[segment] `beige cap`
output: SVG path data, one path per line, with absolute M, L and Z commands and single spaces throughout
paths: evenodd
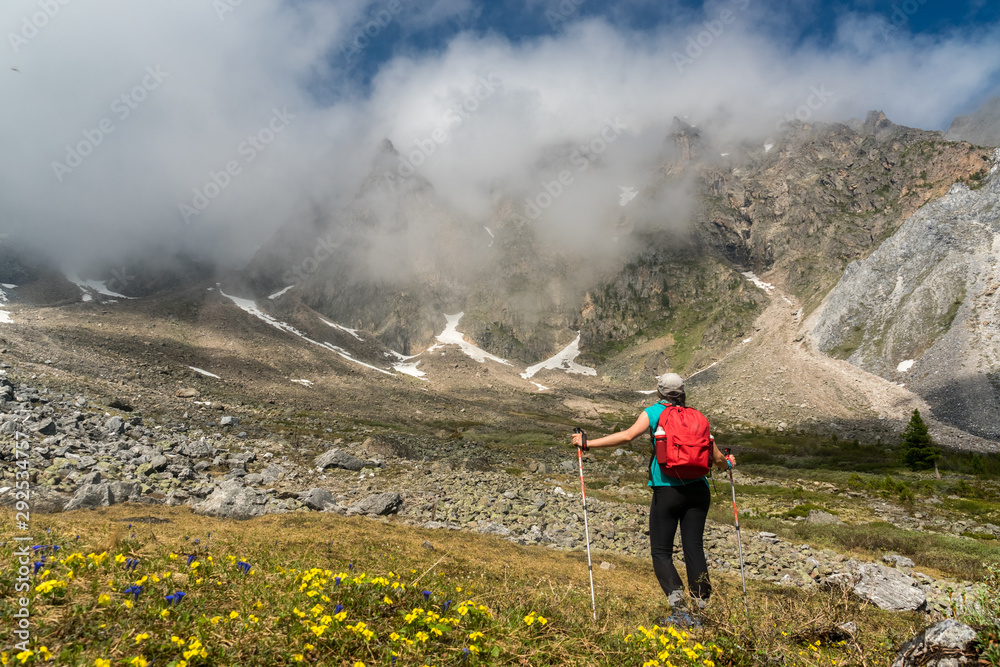
M 680 375 L 670 372 L 662 375 L 657 378 L 657 389 L 659 393 L 666 394 L 679 392 L 684 390 L 684 382 Z

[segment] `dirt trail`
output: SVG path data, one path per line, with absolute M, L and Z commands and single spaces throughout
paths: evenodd
M 933 419 L 928 406 L 920 397 L 905 387 L 867 372 L 844 361 L 831 358 L 818 351 L 809 333 L 811 317 L 804 323 L 800 317 L 801 305 L 795 298 L 776 289 L 770 291 L 771 302 L 755 323 L 753 334 L 704 374 L 706 397 L 699 403 L 732 424 L 756 424 L 778 429 L 797 428 L 834 432 L 843 437 L 861 437 L 863 433 L 885 431 L 887 435 L 898 433 L 914 409 L 919 409 L 927 421 L 935 438 L 943 445 L 985 451 L 997 451 L 997 444 L 967 434 Z

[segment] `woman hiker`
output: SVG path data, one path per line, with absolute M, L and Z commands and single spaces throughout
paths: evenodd
M 684 598 L 683 585 L 672 559 L 674 538 L 679 523 L 689 589 L 698 606 L 703 608 L 712 591 L 703 544 L 703 534 L 711 498 L 708 482 L 705 476 L 689 479 L 668 476 L 658 464 L 654 444 L 649 464 L 650 486 L 653 492 L 649 517 L 649 535 L 654 572 L 672 608 L 682 606 Z M 661 414 L 668 406 L 685 406 L 685 395 L 683 379 L 675 373 L 667 373 L 657 378 L 657 393 L 661 401 L 643 410 L 630 428 L 586 442 L 586 448 L 599 447 L 612 447 L 629 443 L 644 433 L 648 433 L 653 443 L 654 425 L 658 425 Z M 736 463 L 732 456 L 725 456 L 710 438 L 710 463 L 724 470 Z M 573 434 L 573 445 L 584 447 L 583 434 Z

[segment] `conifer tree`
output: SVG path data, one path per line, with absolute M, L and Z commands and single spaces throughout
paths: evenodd
M 901 435 L 903 462 L 912 470 L 927 470 L 936 467 L 936 463 L 941 453 L 940 449 L 934 444 L 929 434 L 928 429 L 921 417 L 919 410 L 915 409 L 907 426 Z

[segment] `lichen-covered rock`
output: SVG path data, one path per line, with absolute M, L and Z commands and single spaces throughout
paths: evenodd
M 878 564 L 864 563 L 854 568 L 850 582 L 850 588 L 855 595 L 874 604 L 883 609 L 894 611 L 916 611 L 926 606 L 926 595 L 916 580 L 895 569 Z
M 241 479 L 231 479 L 220 483 L 209 496 L 192 508 L 195 513 L 219 517 L 243 520 L 252 518 L 267 513 L 267 494 L 245 487 Z
M 152 500 L 144 498 L 142 494 L 142 486 L 138 482 L 120 481 L 114 481 L 97 484 L 87 484 L 79 488 L 75 494 L 65 506 L 63 511 L 70 511 L 78 509 L 90 509 L 98 507 L 104 507 L 125 502 L 152 502 Z
M 314 462 L 316 467 L 320 470 L 324 470 L 328 468 L 340 468 L 354 471 L 358 471 L 367 466 L 376 466 L 376 464 L 356 457 L 342 450 L 333 448 L 317 457 Z
M 924 629 L 903 646 L 891 667 L 959 667 L 977 662 L 974 646 L 977 636 L 974 629 L 953 619 L 947 619 Z
M 351 513 L 375 515 L 379 516 L 397 513 L 403 504 L 403 499 L 402 495 L 396 492 L 385 492 L 366 497 L 357 503 L 351 506 L 349 510 Z
M 318 488 L 313 488 L 299 494 L 298 499 L 302 504 L 312 509 L 319 511 L 323 511 L 331 509 L 336 506 L 336 500 L 330 492 L 324 489 Z

